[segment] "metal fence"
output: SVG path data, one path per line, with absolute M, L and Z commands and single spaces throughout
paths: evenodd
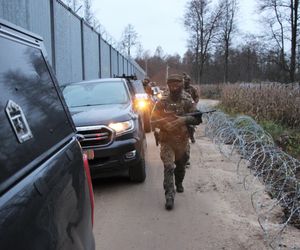
M 1 18 L 42 36 L 48 53 L 48 58 L 52 66 L 56 73 L 59 83 L 62 84 L 84 80 L 99 78 L 111 77 L 124 74 L 128 75 L 135 74 L 139 80 L 145 77 L 145 71 L 133 60 L 123 55 L 104 39 L 80 17 L 59 0 L 0 0 L 0 18 Z

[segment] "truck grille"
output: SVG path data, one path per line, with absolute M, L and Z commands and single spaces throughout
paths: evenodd
M 82 147 L 82 148 L 99 147 L 103 147 L 109 145 L 113 140 L 113 134 L 114 136 L 113 130 L 105 126 L 89 126 L 87 127 L 77 127 L 78 134 L 79 134 L 85 137 L 84 138 L 80 143 Z

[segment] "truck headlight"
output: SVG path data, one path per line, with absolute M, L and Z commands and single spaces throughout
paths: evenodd
M 115 131 L 117 136 L 127 133 L 133 130 L 134 128 L 134 124 L 132 120 L 129 120 L 129 121 L 114 123 L 110 123 L 108 126 Z
M 137 101 L 137 105 L 138 109 L 142 110 L 146 108 L 147 107 L 147 103 L 146 100 L 142 99 L 141 99 Z

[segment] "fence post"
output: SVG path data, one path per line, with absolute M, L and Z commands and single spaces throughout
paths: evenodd
M 109 43 L 109 51 L 110 65 L 110 77 L 114 77 L 112 75 L 112 52 L 111 54 L 112 50 L 112 47 Z
M 98 36 L 98 40 L 99 54 L 99 78 L 103 77 L 102 76 L 101 67 L 102 69 L 101 64 L 101 37 L 99 33 Z
M 84 26 L 83 28 L 84 23 L 84 19 L 82 17 L 80 21 L 81 25 L 81 44 L 82 60 L 81 58 L 82 62 L 82 77 L 84 81 L 85 79 L 85 63 L 84 59 L 85 61 L 84 52 Z
M 119 52 L 117 51 L 116 50 L 117 54 L 117 73 L 119 77 L 121 75 L 119 71 Z
M 54 17 L 55 19 L 54 12 L 54 1 L 56 0 L 49 0 L 50 8 L 50 23 L 51 41 L 51 47 L 52 63 L 52 67 L 55 73 L 56 73 L 56 52 L 55 35 L 55 26 Z

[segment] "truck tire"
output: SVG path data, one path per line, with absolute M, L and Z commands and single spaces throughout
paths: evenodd
M 140 183 L 145 181 L 146 177 L 145 160 L 143 157 L 140 161 L 129 169 L 129 177 L 131 181 L 136 182 L 140 182 Z

